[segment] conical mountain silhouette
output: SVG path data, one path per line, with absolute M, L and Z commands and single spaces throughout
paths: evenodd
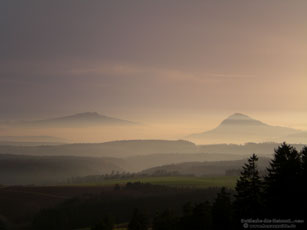
M 239 113 L 235 113 L 225 119 L 214 129 L 204 132 L 188 136 L 187 139 L 198 142 L 205 143 L 237 143 L 254 142 L 275 141 L 280 138 L 285 136 L 300 132 L 298 130 L 290 128 L 277 126 L 272 126 L 264 123 L 258 120 L 252 118 L 244 114 Z
M 249 126 L 266 125 L 266 124 L 260 121 L 253 119 L 246 115 L 239 113 L 235 113 L 227 118 L 221 122 L 220 126 L 229 125 L 242 125 Z

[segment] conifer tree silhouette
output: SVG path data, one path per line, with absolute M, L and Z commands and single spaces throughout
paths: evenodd
M 243 169 L 241 172 L 241 175 L 237 182 L 235 189 L 236 191 L 234 204 L 236 217 L 238 219 L 245 218 L 259 218 L 262 214 L 262 196 L 261 198 L 262 191 L 262 187 L 263 183 L 260 178 L 259 173 L 257 166 L 258 157 L 254 153 L 248 160 L 248 162 L 244 164 Z
M 307 220 L 307 195 L 306 197 L 307 191 L 307 146 L 306 146 L 301 150 L 300 155 L 301 153 L 302 166 L 302 170 L 301 181 L 300 181 L 302 189 L 301 192 L 302 205 L 301 206 L 301 215 L 306 222 Z
M 267 168 L 268 173 L 265 177 L 265 185 L 264 196 L 268 213 L 266 214 L 271 217 L 286 218 L 298 218 L 301 212 L 299 208 L 301 200 L 300 194 L 302 188 L 302 184 L 300 180 L 302 171 L 300 154 L 298 152 L 294 147 L 284 143 L 275 150 L 274 159 L 270 163 L 268 170 Z

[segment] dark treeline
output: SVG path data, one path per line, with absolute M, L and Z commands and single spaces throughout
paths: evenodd
M 159 213 L 154 217 L 152 226 L 154 230 L 197 229 L 232 229 L 249 228 L 249 224 L 254 228 L 305 228 L 304 220 L 306 220 L 307 208 L 306 189 L 307 185 L 306 170 L 307 147 L 305 147 L 299 152 L 292 146 L 284 143 L 275 150 L 274 157 L 269 166 L 264 177 L 259 172 L 257 166 L 258 157 L 254 154 L 249 158 L 247 163 L 243 167 L 240 177 L 236 184 L 235 193 L 233 197 L 224 188 L 218 193 L 216 198 L 212 203 L 206 202 L 183 206 L 183 215 L 179 217 L 174 215 L 169 209 Z
M 114 171 L 108 174 L 94 175 L 90 175 L 82 177 L 72 177 L 68 179 L 67 180 L 65 184 L 85 184 L 98 183 L 103 182 L 107 180 L 122 179 L 130 179 L 142 177 L 146 177 L 151 176 L 149 177 L 172 176 L 195 176 L 191 174 L 181 174 L 177 171 L 173 171 L 169 172 L 165 170 L 158 170 L 153 173 L 150 174 L 141 172 L 137 173 L 126 172 Z
M 257 164 L 258 158 L 254 153 L 244 165 L 234 191 L 226 188 L 219 189 L 215 188 L 202 190 L 173 188 L 140 183 L 128 183 L 124 186 L 116 185 L 109 194 L 105 193 L 98 196 L 90 195 L 79 198 L 71 199 L 53 208 L 42 210 L 34 219 L 29 229 L 75 229 L 89 227 L 93 230 L 101 230 L 118 228 L 120 224 L 130 230 L 146 230 L 150 228 L 154 230 L 171 230 L 200 229 L 217 230 L 221 229 L 272 228 L 288 228 L 305 229 L 302 221 L 306 220 L 307 207 L 306 190 L 306 170 L 307 146 L 298 152 L 294 147 L 284 143 L 274 150 L 276 151 L 265 173 L 259 172 Z
M 307 147 L 305 147 L 299 152 L 292 146 L 284 143 L 275 150 L 274 157 L 266 171 L 266 175 L 261 175 L 258 170 L 257 165 L 258 157 L 254 154 L 249 158 L 247 163 L 243 167 L 240 178 L 237 182 L 234 196 L 223 187 L 213 202 L 207 201 L 193 204 L 189 203 L 183 206 L 183 214 L 179 216 L 169 209 L 156 213 L 152 221 L 152 230 L 170 230 L 203 229 L 214 230 L 231 229 L 262 228 L 266 229 L 271 228 L 292 228 L 301 229 L 305 228 L 304 220 L 306 219 L 307 210 L 306 187 L 306 169 Z M 140 212 L 139 210 L 135 210 L 127 229 L 134 230 L 148 229 L 149 225 L 148 217 Z

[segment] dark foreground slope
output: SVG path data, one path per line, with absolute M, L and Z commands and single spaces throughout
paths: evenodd
M 61 187 L 14 187 L 0 188 L 0 203 L 1 201 L 0 213 L 13 228 L 11 229 L 75 229 L 88 227 L 97 222 L 105 215 L 111 215 L 115 217 L 117 223 L 129 222 L 134 209 L 137 208 L 146 212 L 148 216 L 154 216 L 157 211 L 161 211 L 169 208 L 180 214 L 184 204 L 188 202 L 197 202 L 214 199 L 218 190 L 217 188 L 203 189 L 192 189 L 174 188 L 147 184 L 135 183 L 131 183 L 116 190 L 112 187 L 85 186 L 71 187 L 67 186 Z

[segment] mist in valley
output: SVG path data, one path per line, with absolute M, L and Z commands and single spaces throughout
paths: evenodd
M 184 127 L 178 125 L 175 130 L 167 126 L 163 129 L 175 132 L 170 134 L 161 129 L 151 127 L 147 124 L 105 116 L 98 113 L 88 112 L 54 118 L 6 123 L 6 128 L 12 132 L 17 132 L 21 134 L 27 132 L 28 136 L 2 136 L 0 140 L 1 184 L 41 184 L 64 183 L 74 177 L 83 177 L 96 175 L 119 174 L 131 173 L 140 175 L 144 173 L 149 175 L 164 174 L 203 176 L 227 175 L 230 170 L 237 171 L 237 176 L 241 166 L 251 153 L 255 153 L 263 159 L 260 167 L 265 168 L 274 151 L 286 136 L 295 137 L 293 144 L 300 151 L 303 147 L 306 134 L 301 130 L 285 127 L 270 125 L 240 113 L 235 113 L 222 120 L 214 129 L 197 134 L 192 134 L 179 137 L 180 133 L 185 131 Z M 159 137 L 158 133 L 165 133 Z M 189 165 L 187 170 L 184 164 Z M 183 131 L 177 132 L 181 127 Z
M 260 0 L 256 1 L 172 1 L 82 1 L 78 0 L 56 1 L 16 1 L 2 0 L 0 4 L 1 33 L 0 40 L 0 230 L 177 230 L 270 228 L 305 229 L 307 206 L 306 198 L 307 120 L 306 41 L 307 1 Z

